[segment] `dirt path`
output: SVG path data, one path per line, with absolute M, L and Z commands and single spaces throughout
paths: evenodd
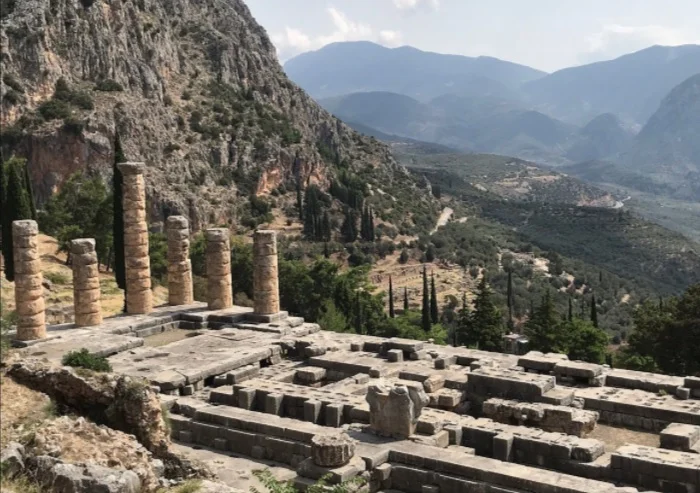
M 435 233 L 441 227 L 446 225 L 454 213 L 454 209 L 447 207 L 443 209 L 443 210 L 440 216 L 437 221 L 436 226 L 431 233 Z

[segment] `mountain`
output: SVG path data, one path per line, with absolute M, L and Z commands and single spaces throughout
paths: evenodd
M 598 115 L 605 113 L 613 113 L 626 122 L 643 125 L 658 107 L 661 101 L 671 89 L 692 75 L 700 72 L 700 45 L 686 45 L 674 47 L 655 46 L 611 60 L 560 70 L 541 78 L 525 83 L 522 88 L 536 108 L 545 113 L 562 120 L 581 125 Z
M 284 67 L 289 77 L 317 99 L 326 98 L 360 92 L 391 92 L 406 95 L 424 102 L 441 95 L 450 93 L 462 96 L 494 96 L 518 99 L 517 91 L 520 85 L 546 75 L 545 73 L 525 66 L 489 57 L 470 57 L 426 52 L 407 46 L 391 49 L 369 42 L 342 42 L 328 45 L 318 50 L 302 54 L 288 61 Z
M 689 78 L 673 89 L 663 101 L 658 109 L 634 140 L 632 148 L 620 158 L 620 166 L 625 170 L 643 175 L 662 185 L 671 186 L 674 190 L 674 195 L 679 198 L 700 199 L 700 123 L 700 73 Z
M 79 171 L 111 177 L 115 138 L 118 134 L 128 160 L 146 162 L 150 221 L 160 221 L 171 212 L 188 215 L 195 230 L 210 224 L 242 224 L 234 219 L 255 217 L 259 208 L 250 197 L 267 197 L 274 192 L 279 208 L 293 210 L 297 183 L 327 186 L 341 168 L 348 180 L 362 170 L 362 183 L 378 183 L 397 198 L 411 196 L 412 206 L 430 204 L 428 195 L 416 189 L 416 182 L 393 159 L 386 145 L 361 135 L 328 113 L 287 78 L 278 62 L 274 46 L 241 0 L 141 0 L 81 1 L 26 0 L 3 4 L 0 37 L 3 41 L 0 90 L 3 156 L 13 153 L 26 157 L 39 206 L 72 174 Z
M 576 162 L 589 161 L 599 159 L 616 154 L 626 149 L 633 139 L 633 135 L 614 114 L 606 113 L 596 117 L 581 129 L 574 138 L 574 141 L 566 153 L 566 157 L 572 161 Z
M 385 133 L 438 144 L 469 152 L 480 152 L 501 154 L 559 164 L 563 161 L 561 156 L 569 138 L 576 128 L 535 111 L 522 109 L 518 105 L 499 98 L 464 98 L 454 95 L 445 95 L 424 103 L 404 95 L 384 92 L 367 92 L 320 100 L 323 106 L 341 119 L 361 124 Z

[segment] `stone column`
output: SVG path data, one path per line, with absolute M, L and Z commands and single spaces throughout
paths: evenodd
M 143 174 L 144 163 L 122 163 L 117 165 L 122 175 L 123 181 L 123 201 L 124 235 L 126 282 L 127 314 L 146 314 L 151 312 L 153 308 L 153 297 L 151 287 L 148 229 L 146 219 L 146 208 L 145 185 Z
M 23 341 L 38 340 L 46 337 L 45 305 L 43 290 L 43 278 L 38 243 L 38 226 L 36 221 L 29 220 L 14 221 L 12 225 L 15 284 L 15 294 L 16 310 L 18 315 L 17 330 L 17 340 Z
M 97 254 L 95 250 L 95 239 L 76 239 L 71 242 L 71 253 L 73 276 L 75 326 L 81 327 L 101 325 L 102 321 L 101 296 Z
M 254 314 L 259 315 L 272 315 L 280 312 L 278 269 L 278 261 L 276 239 L 276 231 L 260 230 L 255 232 L 254 237 L 254 270 L 253 277 L 254 299 Z
M 320 435 L 315 435 L 312 439 L 312 457 L 315 465 L 328 468 L 337 468 L 346 465 L 353 457 L 355 453 L 356 441 L 348 436 L 345 432 L 340 434 Z
M 184 216 L 171 216 L 167 218 L 168 266 L 168 279 L 169 301 L 169 305 L 188 305 L 194 303 L 192 272 L 190 256 L 190 241 L 189 222 Z
M 229 230 L 224 228 L 219 228 L 215 229 L 209 229 L 205 231 L 206 243 L 206 262 L 207 284 L 207 294 L 208 308 L 214 310 L 219 310 L 229 308 L 233 306 L 231 266 L 230 237 Z
M 366 399 L 370 407 L 370 429 L 381 435 L 404 439 L 415 433 L 417 422 L 423 408 L 429 404 L 429 399 L 421 386 L 396 384 L 392 387 L 383 381 L 370 386 L 366 395 Z

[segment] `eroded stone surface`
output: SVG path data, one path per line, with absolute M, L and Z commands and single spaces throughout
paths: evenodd
M 351 438 L 346 434 L 340 433 L 341 434 L 321 435 L 314 436 L 311 442 L 312 448 L 313 460 L 316 465 L 324 467 L 331 467 L 333 468 L 343 466 L 348 463 L 355 453 L 356 441 Z
M 15 297 L 17 316 L 17 333 L 16 338 L 20 341 L 28 341 L 44 339 L 46 335 L 45 304 L 43 289 L 43 278 L 37 240 L 38 228 L 36 221 L 30 220 L 13 221 L 12 227 L 14 264 L 15 274 Z

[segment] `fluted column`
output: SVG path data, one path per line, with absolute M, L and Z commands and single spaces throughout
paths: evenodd
M 171 216 L 167 218 L 168 266 L 168 279 L 169 301 L 169 305 L 188 305 L 194 302 L 193 294 L 192 273 L 190 255 L 190 241 L 189 222 L 184 216 Z
M 17 328 L 17 340 L 26 341 L 42 339 L 46 337 L 45 303 L 43 292 L 43 278 L 38 243 L 38 226 L 36 221 L 30 220 L 14 221 L 12 225 L 14 266 L 15 278 L 15 294 L 16 310 L 18 315 Z
M 231 264 L 230 241 L 229 230 L 224 228 L 207 229 L 205 233 L 206 241 L 206 262 L 207 284 L 207 299 L 209 309 L 218 310 L 233 307 Z
M 75 326 L 81 327 L 101 325 L 103 319 L 102 317 L 101 296 L 98 263 L 94 239 L 77 239 L 70 242 L 73 277 Z
M 254 259 L 253 264 L 254 268 L 253 279 L 254 303 L 254 314 L 259 315 L 270 315 L 280 313 L 278 270 L 278 261 L 276 239 L 276 232 L 268 230 L 260 230 L 255 232 L 254 237 Z
M 123 207 L 126 284 L 127 314 L 146 314 L 151 312 L 153 308 L 153 296 L 151 288 L 151 280 L 148 231 L 146 219 L 146 207 L 145 184 L 143 175 L 144 163 L 122 163 L 117 165 L 122 175 L 123 181 Z

